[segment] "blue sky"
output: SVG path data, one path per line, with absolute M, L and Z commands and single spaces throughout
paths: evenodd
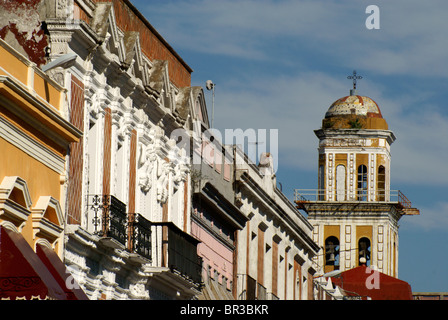
M 448 86 L 448 1 L 444 0 L 350 0 L 223 0 L 219 1 L 203 0 L 161 1 L 131 0 L 137 8 L 192 68 L 192 86 L 204 86 L 208 108 L 211 114 L 211 94 L 205 88 L 205 82 L 211 79 L 215 84 L 214 126 L 221 130 L 229 128 L 279 129 L 279 153 L 277 177 L 285 194 L 292 200 L 293 189 L 317 188 L 317 152 L 318 140 L 312 131 L 321 127 L 322 118 L 332 102 L 348 94 L 352 84 L 346 77 L 355 69 L 364 78 L 358 82 L 358 93 L 375 99 L 397 140 L 392 146 L 392 166 L 391 179 L 392 189 L 401 190 L 421 212 L 420 216 L 403 217 L 400 221 L 399 278 L 409 282 L 414 291 L 448 291 L 448 254 L 444 247 L 448 242 Z M 379 7 L 379 29 L 367 30 L 365 23 L 370 14 L 365 11 L 370 4 Z

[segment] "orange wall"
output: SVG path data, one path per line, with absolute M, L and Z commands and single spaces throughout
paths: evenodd
M 18 54 L 12 54 L 6 47 L 0 46 L 1 65 L 6 71 L 8 73 L 25 85 L 29 83 L 40 97 L 51 104 L 51 105 L 60 111 L 61 92 L 56 88 L 55 88 L 53 83 L 50 83 L 36 71 L 28 72 L 29 68 L 27 64 L 23 60 L 18 58 Z M 7 75 L 4 71 L 0 71 L 0 74 Z
M 41 132 L 32 126 L 28 124 L 21 119 L 4 108 L 0 108 L 0 117 L 4 118 L 16 127 L 21 129 L 26 135 L 34 139 L 54 152 L 60 156 L 65 157 L 67 150 L 54 142 L 46 136 Z M 38 117 L 41 113 L 36 113 L 30 116 Z
M 341 243 L 340 226 L 338 225 L 325 225 L 324 228 L 324 240 L 331 236 L 332 236 L 336 237 Z
M 0 55 L 2 58 L 2 67 L 10 74 L 21 82 L 26 84 L 28 77 L 28 67 L 21 61 L 15 57 L 11 54 L 9 52 L 5 47 L 0 46 Z M 5 74 L 2 70 L 1 73 Z
M 7 155 L 7 157 L 4 156 L 0 157 L 0 177 L 2 180 L 4 176 L 19 176 L 26 181 L 29 189 L 32 202 L 35 204 L 40 196 L 51 196 L 60 201 L 60 175 L 54 171 L 33 158 L 0 137 L 0 148 L 2 155 Z

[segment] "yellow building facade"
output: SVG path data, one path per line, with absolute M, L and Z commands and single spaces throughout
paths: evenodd
M 64 205 L 66 164 L 70 143 L 78 142 L 82 133 L 63 118 L 67 108 L 66 90 L 49 78 L 33 63 L 19 53 L 2 40 L 0 40 L 0 126 L 0 218 L 0 253 L 1 257 L 0 276 L 8 286 L 0 288 L 1 299 L 27 298 L 40 298 L 63 299 L 68 297 L 66 288 L 56 287 L 58 281 L 48 267 L 55 258 L 62 259 L 64 235 Z M 22 293 L 19 289 L 27 278 L 35 278 L 34 285 L 28 287 Z M 14 253 L 20 252 L 26 266 L 19 268 L 19 261 L 14 261 Z M 39 253 L 38 265 L 34 265 L 32 256 L 34 252 Z M 47 288 L 47 293 L 39 289 L 37 283 L 44 284 Z M 32 295 L 34 287 L 39 295 Z

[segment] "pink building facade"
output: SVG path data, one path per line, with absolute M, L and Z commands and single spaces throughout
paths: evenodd
M 202 279 L 212 278 L 225 288 L 230 291 L 233 277 L 234 257 L 234 249 L 228 245 L 225 244 L 203 226 L 197 220 L 192 222 L 191 230 L 193 235 L 202 242 L 198 246 L 198 255 L 202 257 L 203 261 L 202 275 Z M 204 219 L 202 213 L 195 210 L 195 214 L 199 216 L 198 219 Z
M 191 234 L 200 241 L 198 245 L 198 254 L 202 259 L 202 279 L 204 286 L 200 298 L 213 300 L 236 299 L 236 263 L 238 253 L 236 249 L 238 231 L 243 229 L 248 219 L 239 209 L 235 200 L 234 183 L 234 174 L 233 147 L 225 147 L 218 141 L 211 138 L 212 130 L 208 131 L 207 112 L 204 105 L 201 113 L 206 116 L 201 121 L 202 133 L 200 139 L 195 139 L 196 147 L 194 148 L 192 178 L 193 190 L 191 222 Z

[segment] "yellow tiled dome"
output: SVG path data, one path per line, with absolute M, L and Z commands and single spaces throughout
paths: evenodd
M 376 102 L 370 98 L 365 96 L 355 95 L 349 95 L 351 96 L 346 96 L 337 100 L 333 103 L 325 114 L 325 118 L 344 115 L 353 115 L 362 116 L 370 118 L 382 118 L 381 112 Z

